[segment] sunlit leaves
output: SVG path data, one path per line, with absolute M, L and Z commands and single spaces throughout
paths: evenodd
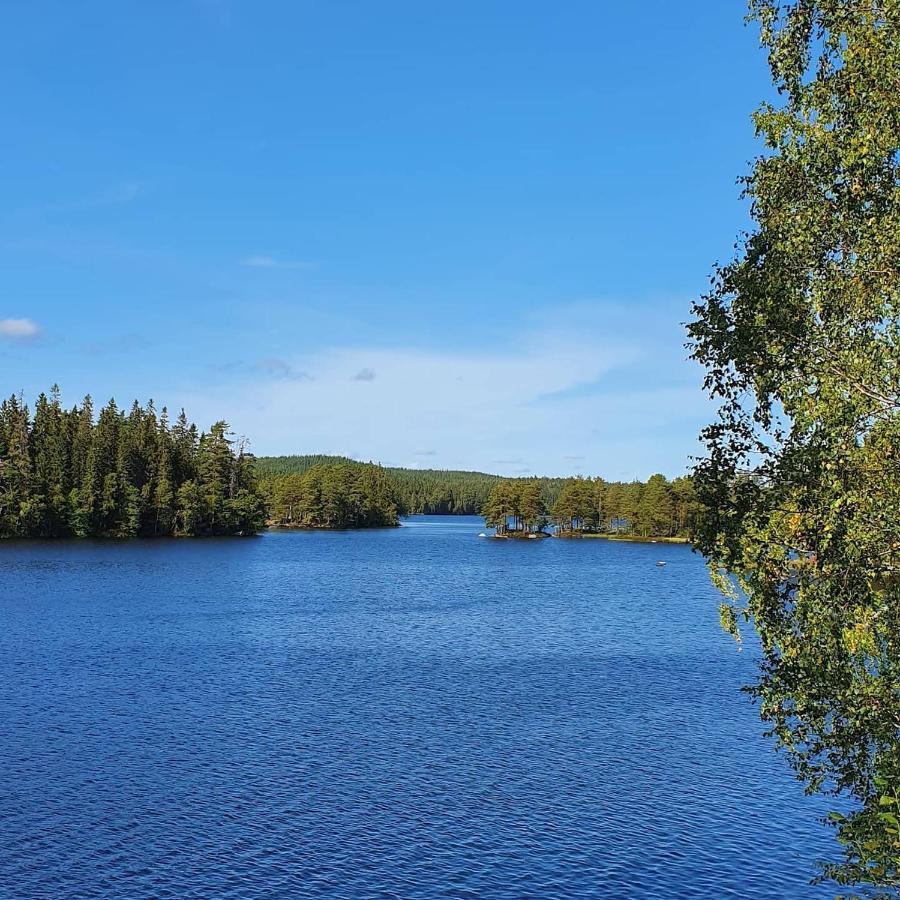
M 708 451 L 696 470 L 696 488 L 710 511 L 697 538 L 726 594 L 734 588 L 721 569 L 736 577 L 764 649 L 760 677 L 753 689 L 763 716 L 807 787 L 848 796 L 852 809 L 832 818 L 845 856 L 823 872 L 843 884 L 865 883 L 883 888 L 900 886 L 900 860 L 893 799 L 900 783 L 900 288 L 900 0 L 752 0 L 750 16 L 758 22 L 781 103 L 761 106 L 753 120 L 767 148 L 743 183 L 755 223 L 733 262 L 719 269 L 690 326 L 694 357 L 707 367 L 706 389 L 721 401 L 718 420 L 703 432 Z M 732 594 L 723 609 L 723 627 L 735 632 L 743 606 Z

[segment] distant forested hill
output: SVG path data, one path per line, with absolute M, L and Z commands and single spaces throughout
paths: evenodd
M 260 456 L 255 458 L 256 471 L 261 478 L 273 475 L 302 474 L 316 466 L 326 465 L 347 464 L 360 465 L 358 461 L 342 456 L 318 454 L 303 455 L 275 456 L 270 457 Z
M 386 472 L 396 484 L 403 509 L 408 513 L 474 515 L 481 513 L 494 486 L 504 479 L 500 476 L 480 472 L 426 469 L 386 468 Z M 319 455 L 296 455 L 294 456 L 260 457 L 256 460 L 256 471 L 261 479 L 266 480 L 280 475 L 301 474 L 315 466 L 341 464 L 364 465 L 344 457 Z M 555 503 L 565 481 L 561 478 L 541 478 L 540 483 L 544 500 L 548 507 Z

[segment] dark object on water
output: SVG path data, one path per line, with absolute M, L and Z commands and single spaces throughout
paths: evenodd
M 659 561 L 656 563 L 657 567 L 664 567 L 668 564 L 664 561 Z

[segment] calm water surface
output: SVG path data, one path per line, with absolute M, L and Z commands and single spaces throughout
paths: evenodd
M 764 738 L 755 710 L 738 688 L 752 677 L 752 653 L 739 654 L 717 625 L 716 599 L 700 559 L 683 546 L 620 544 L 597 541 L 504 542 L 478 539 L 480 520 L 418 518 L 399 529 L 358 533 L 273 533 L 242 540 L 0 545 L 0 896 L 7 898 L 170 897 L 690 897 L 795 898 L 832 896 L 831 889 L 809 887 L 815 860 L 831 852 L 831 834 L 816 821 L 823 809 L 803 793 Z

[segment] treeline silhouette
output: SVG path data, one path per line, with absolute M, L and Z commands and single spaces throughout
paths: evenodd
M 183 410 L 172 424 L 165 406 L 158 414 L 152 400 L 144 407 L 135 402 L 127 413 L 110 400 L 95 417 L 91 396 L 69 409 L 62 408 L 58 386 L 39 396 L 32 413 L 21 397 L 12 396 L 0 403 L 0 538 L 30 537 L 49 538 L 71 537 L 196 536 L 254 534 L 265 522 L 264 502 L 255 482 L 252 457 L 230 438 L 227 424 L 221 420 L 204 433 L 188 421 Z

